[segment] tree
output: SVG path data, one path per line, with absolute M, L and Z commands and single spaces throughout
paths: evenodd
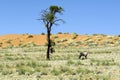
M 60 14 L 64 11 L 62 7 L 56 6 L 50 6 L 49 9 L 43 10 L 41 16 L 41 18 L 37 20 L 41 20 L 44 24 L 46 28 L 47 32 L 47 50 L 46 59 L 50 60 L 50 48 L 52 47 L 51 44 L 51 38 L 50 40 L 52 26 L 54 25 L 58 25 L 57 22 L 60 21 L 65 22 L 61 19 L 58 19 L 56 16 L 57 12 L 58 13 Z

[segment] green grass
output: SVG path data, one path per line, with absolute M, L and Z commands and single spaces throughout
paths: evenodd
M 64 46 L 55 46 L 56 52 L 50 55 L 51 56 L 51 60 L 50 61 L 46 60 L 46 47 L 44 46 L 37 46 L 33 47 L 27 46 L 29 47 L 17 48 L 8 48 L 0 49 L 0 80 L 42 80 L 120 80 L 120 69 L 119 71 L 120 65 L 120 47 L 108 47 L 90 48 L 80 48 L 72 46 L 68 47 Z M 79 53 L 82 51 L 87 51 L 89 52 L 88 57 L 88 59 L 82 60 L 78 59 Z

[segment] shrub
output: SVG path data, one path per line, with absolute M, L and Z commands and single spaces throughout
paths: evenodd
M 45 35 L 45 33 L 41 33 L 41 35 Z
M 117 36 L 120 37 L 120 35 Z
M 70 67 L 66 66 L 60 66 L 60 69 L 61 73 L 68 73 L 66 74 L 71 73 L 71 71 Z
M 28 61 L 27 66 L 29 66 L 34 68 L 37 67 L 39 64 L 37 62 L 33 61 L 29 62 Z
M 69 34 L 69 32 L 65 32 L 67 33 L 63 33 L 65 34 Z
M 52 39 L 51 42 L 51 46 L 55 46 L 56 44 Z M 45 45 L 46 46 L 49 44 L 46 42 Z
M 32 67 L 26 66 L 22 66 L 18 67 L 17 71 L 19 74 L 20 75 L 25 75 L 27 73 L 31 74 L 35 71 L 34 70 Z
M 27 46 L 27 44 L 18 43 L 20 44 L 18 46 L 22 48 Z
M 11 44 L 11 40 L 7 40 L 6 43 Z
M 98 66 L 102 65 L 103 66 L 111 66 L 117 64 L 113 61 L 115 60 L 97 60 L 91 59 L 91 63 L 94 63 Z M 90 64 L 92 65 L 94 64 Z
M 72 39 L 76 39 L 78 35 L 77 33 L 72 33 Z
M 2 75 L 8 75 L 13 73 L 13 71 L 9 69 L 5 68 L 3 68 L 2 73 Z
M 57 75 L 61 74 L 60 73 L 59 69 L 55 68 L 53 68 L 51 72 L 52 74 L 57 76 Z
M 81 61 L 77 61 L 75 64 L 75 66 L 77 66 L 82 65 Z
M 81 45 L 84 43 L 82 41 L 78 41 L 74 43 L 77 43 L 75 44 Z
M 99 36 L 101 34 L 93 34 L 93 36 Z
M 59 37 L 57 36 L 56 34 L 54 37 L 55 39 Z
M 79 67 L 79 69 L 78 67 L 76 71 L 77 73 L 88 74 L 93 72 L 87 69 L 88 68 L 84 68 Z
M 25 45 L 27 46 L 24 47 L 33 47 L 37 45 L 33 42 L 31 42 Z
M 58 32 L 57 34 L 62 34 L 62 32 Z
M 68 60 L 67 64 L 70 65 L 74 64 L 74 61 L 70 60 Z
M 8 44 L 10 45 L 6 46 L 6 48 L 13 48 L 15 46 L 12 44 Z
M 107 38 L 109 39 L 111 39 L 115 36 L 111 35 L 108 35 Z
M 65 42 L 69 40 L 66 39 L 61 39 L 61 42 Z
M 1 45 L 4 43 L 0 42 L 0 46 Z
M 98 75 L 97 75 L 95 76 L 96 80 L 111 80 L 109 76 L 100 75 L 102 76 Z
M 1 42 L 0 42 L 0 46 L 1 48 L 3 43 Z
M 93 43 L 89 43 L 87 44 L 91 47 L 95 47 L 99 44 L 97 43 L 95 43 L 91 42 Z
M 27 38 L 33 38 L 35 36 L 31 35 L 28 35 Z
M 51 46 L 55 46 L 56 45 L 55 41 L 51 40 Z
M 43 62 L 44 63 L 41 63 L 38 65 L 45 68 L 50 67 L 52 66 L 47 63 Z
M 103 39 L 101 38 L 96 39 L 99 41 L 100 41 Z
M 106 37 L 108 35 L 102 34 L 100 34 L 101 36 Z

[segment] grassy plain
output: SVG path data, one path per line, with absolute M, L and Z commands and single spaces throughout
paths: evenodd
M 63 47 L 57 46 L 55 47 L 56 51 L 55 53 L 51 54 L 51 59 L 50 61 L 46 60 L 46 47 L 44 46 L 36 46 L 32 47 L 28 46 L 30 47 L 6 48 L 0 49 L 0 80 L 120 80 L 120 47 L 105 47 L 91 48 L 87 48 L 62 46 Z M 78 59 L 79 53 L 81 51 L 86 51 L 90 52 L 88 56 L 88 59 L 82 60 Z

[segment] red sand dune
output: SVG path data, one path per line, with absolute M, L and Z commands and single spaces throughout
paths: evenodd
M 17 46 L 19 46 L 21 44 L 26 44 L 33 43 L 37 45 L 45 45 L 46 41 L 47 43 L 46 39 L 46 35 L 42 35 L 38 34 L 37 35 L 25 34 L 7 34 L 9 35 L 4 35 L 0 36 L 0 47 L 6 47 L 10 45 Z M 111 37 L 100 35 L 95 36 L 91 35 L 93 36 L 83 35 L 79 35 L 75 38 L 73 39 L 72 37 L 74 36 L 71 34 L 53 34 L 51 37 L 51 39 L 55 41 L 55 42 L 60 41 L 61 41 L 62 42 L 58 43 L 59 44 L 68 44 L 71 40 L 74 44 L 74 42 L 81 41 L 83 42 L 88 41 L 93 41 L 99 44 L 99 45 L 106 41 L 110 42 L 111 44 L 115 44 L 117 40 L 118 42 L 120 39 L 120 37 L 116 37 L 116 36 L 109 38 Z M 66 39 L 66 41 L 62 41 L 60 40 Z M 83 46 L 85 45 L 80 45 Z M 55 37 L 56 36 L 58 37 Z

